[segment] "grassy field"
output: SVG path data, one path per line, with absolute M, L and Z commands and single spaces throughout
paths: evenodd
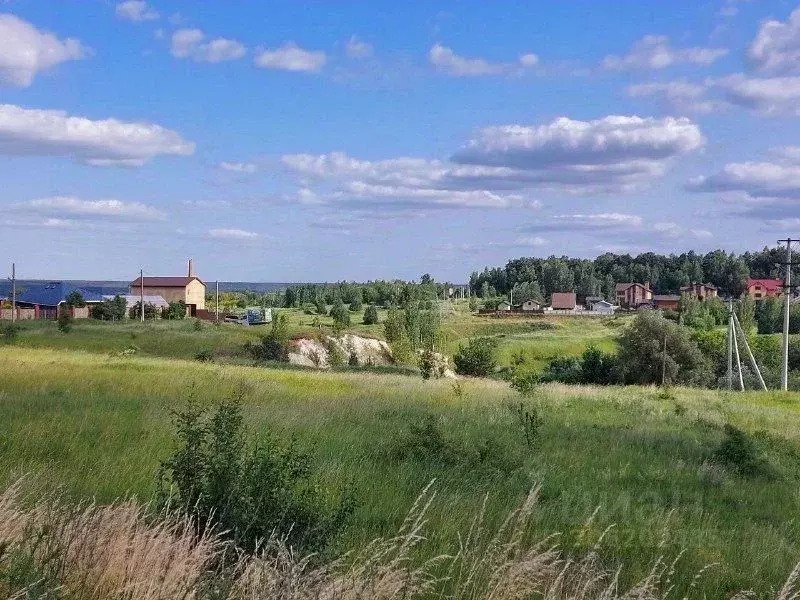
M 138 322 L 128 321 L 114 323 L 89 320 L 75 321 L 72 332 L 67 335 L 60 333 L 53 321 L 22 322 L 18 346 L 29 348 L 73 349 L 106 354 L 115 354 L 127 350 L 143 356 L 192 359 L 201 350 L 211 350 L 216 360 L 226 362 L 247 362 L 248 358 L 243 349 L 248 341 L 255 342 L 268 331 L 269 325 L 246 328 L 238 325 L 203 323 L 200 330 L 195 329 L 195 320 Z M 446 312 L 442 322 L 443 351 L 450 356 L 456 352 L 459 345 L 472 336 L 490 336 L 498 342 L 498 365 L 509 366 L 513 354 L 522 354 L 533 368 L 541 369 L 555 356 L 580 355 L 588 345 L 593 344 L 607 351 L 613 350 L 616 336 L 630 317 L 620 317 L 607 319 L 559 317 L 555 318 L 529 317 L 498 318 L 470 314 L 466 303 L 458 302 L 452 311 Z M 314 327 L 315 316 L 296 309 L 281 311 L 287 315 L 291 335 L 297 337 L 314 335 L 320 331 Z M 350 332 L 369 337 L 382 338 L 386 311 L 379 310 L 380 324 L 363 326 L 363 312 L 352 313 Z M 326 331 L 330 333 L 331 319 L 323 316 L 318 319 Z
M 428 554 L 453 545 L 488 493 L 487 518 L 496 524 L 536 481 L 542 483 L 541 499 L 532 524 L 537 533 L 561 532 L 562 546 L 581 554 L 611 526 L 599 548 L 605 565 L 625 564 L 624 581 L 638 580 L 658 556 L 679 557 L 675 582 L 680 592 L 690 586 L 695 573 L 708 564 L 721 563 L 705 572 L 698 585 L 710 597 L 722 597 L 732 590 L 755 589 L 765 595 L 782 581 L 800 556 L 800 524 L 798 520 L 800 472 L 800 396 L 676 389 L 664 394 L 649 388 L 543 387 L 524 407 L 537 407 L 543 421 L 537 446 L 528 447 L 516 411 L 521 399 L 500 382 L 467 379 L 455 389 L 452 383 L 389 375 L 279 370 L 139 356 L 118 356 L 92 345 L 81 324 L 69 337 L 74 344 L 81 336 L 90 352 L 53 348 L 34 348 L 36 337 L 30 333 L 0 355 L 0 481 L 7 483 L 24 473 L 33 473 L 37 483 L 62 486 L 72 497 L 106 501 L 131 493 L 148 500 L 154 489 L 154 470 L 171 449 L 170 409 L 181 406 L 190 395 L 207 404 L 238 391 L 244 394 L 247 419 L 254 433 L 269 427 L 285 439 L 294 433 L 314 455 L 317 466 L 332 485 L 354 482 L 361 502 L 336 548 L 358 547 L 376 535 L 393 533 L 419 491 L 434 478 L 438 496 L 430 514 Z M 745 477 L 714 459 L 726 422 L 747 430 L 769 465 L 762 474 Z M 447 452 L 409 453 L 425 441 L 413 436 L 412 427 L 427 423 L 440 433 Z M 183 323 L 187 338 L 207 340 L 215 332 L 195 332 Z M 148 334 L 139 331 L 133 341 L 145 351 Z M 237 337 L 252 334 L 238 329 Z

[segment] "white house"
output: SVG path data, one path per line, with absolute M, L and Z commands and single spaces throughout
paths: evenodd
M 613 315 L 615 311 L 615 306 L 609 302 L 602 300 L 593 303 L 591 307 L 591 312 L 603 314 L 608 314 Z
M 503 300 L 498 304 L 497 309 L 499 311 L 511 311 L 512 307 L 510 303 L 507 301 Z
M 521 304 L 521 311 L 537 311 L 541 309 L 541 304 L 534 299 L 530 299 Z

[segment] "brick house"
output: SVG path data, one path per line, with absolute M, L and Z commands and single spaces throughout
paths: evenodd
M 199 278 L 194 275 L 192 261 L 189 259 L 188 275 L 184 277 L 150 277 L 138 278 L 129 284 L 130 295 L 135 296 L 141 294 L 143 284 L 143 295 L 148 296 L 160 296 L 168 302 L 183 301 L 187 307 L 187 315 L 195 317 L 197 310 L 205 310 L 205 302 L 206 286 Z
M 679 310 L 680 295 L 672 294 L 665 294 L 661 295 L 653 295 L 653 304 L 655 308 L 663 310 Z
M 652 299 L 652 293 L 648 283 L 643 284 L 631 282 L 633 283 L 617 283 L 615 287 L 617 303 L 621 306 L 632 308 L 644 304 L 650 303 Z
M 783 282 L 778 279 L 748 279 L 746 293 L 755 300 L 759 300 L 766 297 L 780 296 L 783 292 Z
M 718 289 L 714 286 L 708 283 L 693 283 L 686 286 L 682 286 L 680 289 L 681 294 L 687 294 L 695 297 L 700 300 L 716 297 L 718 296 Z

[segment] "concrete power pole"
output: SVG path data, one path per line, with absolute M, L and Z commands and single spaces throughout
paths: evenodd
M 11 319 L 14 323 L 16 320 L 16 282 L 15 267 L 15 263 L 12 263 L 12 315 Z
M 730 312 L 729 319 L 727 345 L 727 388 L 730 392 L 732 388 L 733 374 L 733 343 L 734 327 L 732 301 L 728 303 Z
M 219 282 L 217 279 L 216 284 L 216 299 L 215 316 L 215 320 L 218 324 L 219 320 Z
M 783 336 L 782 343 L 781 384 L 781 391 L 788 391 L 788 359 L 789 337 L 789 329 L 791 298 L 791 292 L 792 288 L 791 279 L 792 257 L 791 246 L 792 242 L 799 241 L 789 238 L 777 241 L 780 243 L 786 243 L 786 255 L 784 284 L 783 288 L 784 292 Z
M 143 268 L 140 272 L 140 320 L 143 324 L 145 319 L 144 314 L 144 289 Z

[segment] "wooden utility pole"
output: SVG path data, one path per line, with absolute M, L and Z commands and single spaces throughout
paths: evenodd
M 729 309 L 730 313 L 729 318 L 727 348 L 727 389 L 732 390 L 733 370 L 733 344 L 734 326 L 733 317 L 732 302 L 729 302 Z
M 143 324 L 145 319 L 144 314 L 144 289 L 143 268 L 140 271 L 140 320 Z
M 783 331 L 782 348 L 781 379 L 781 391 L 788 391 L 788 359 L 789 337 L 789 329 L 791 298 L 792 285 L 791 280 L 792 257 L 791 244 L 800 240 L 788 238 L 784 240 L 778 240 L 779 243 L 786 243 L 786 255 L 784 283 L 783 287 L 784 297 Z
M 219 282 L 217 279 L 216 284 L 216 299 L 215 318 L 215 322 L 219 323 Z
M 667 337 L 665 333 L 663 346 L 662 363 L 662 369 L 661 386 L 664 387 L 665 385 L 666 368 L 667 346 Z

